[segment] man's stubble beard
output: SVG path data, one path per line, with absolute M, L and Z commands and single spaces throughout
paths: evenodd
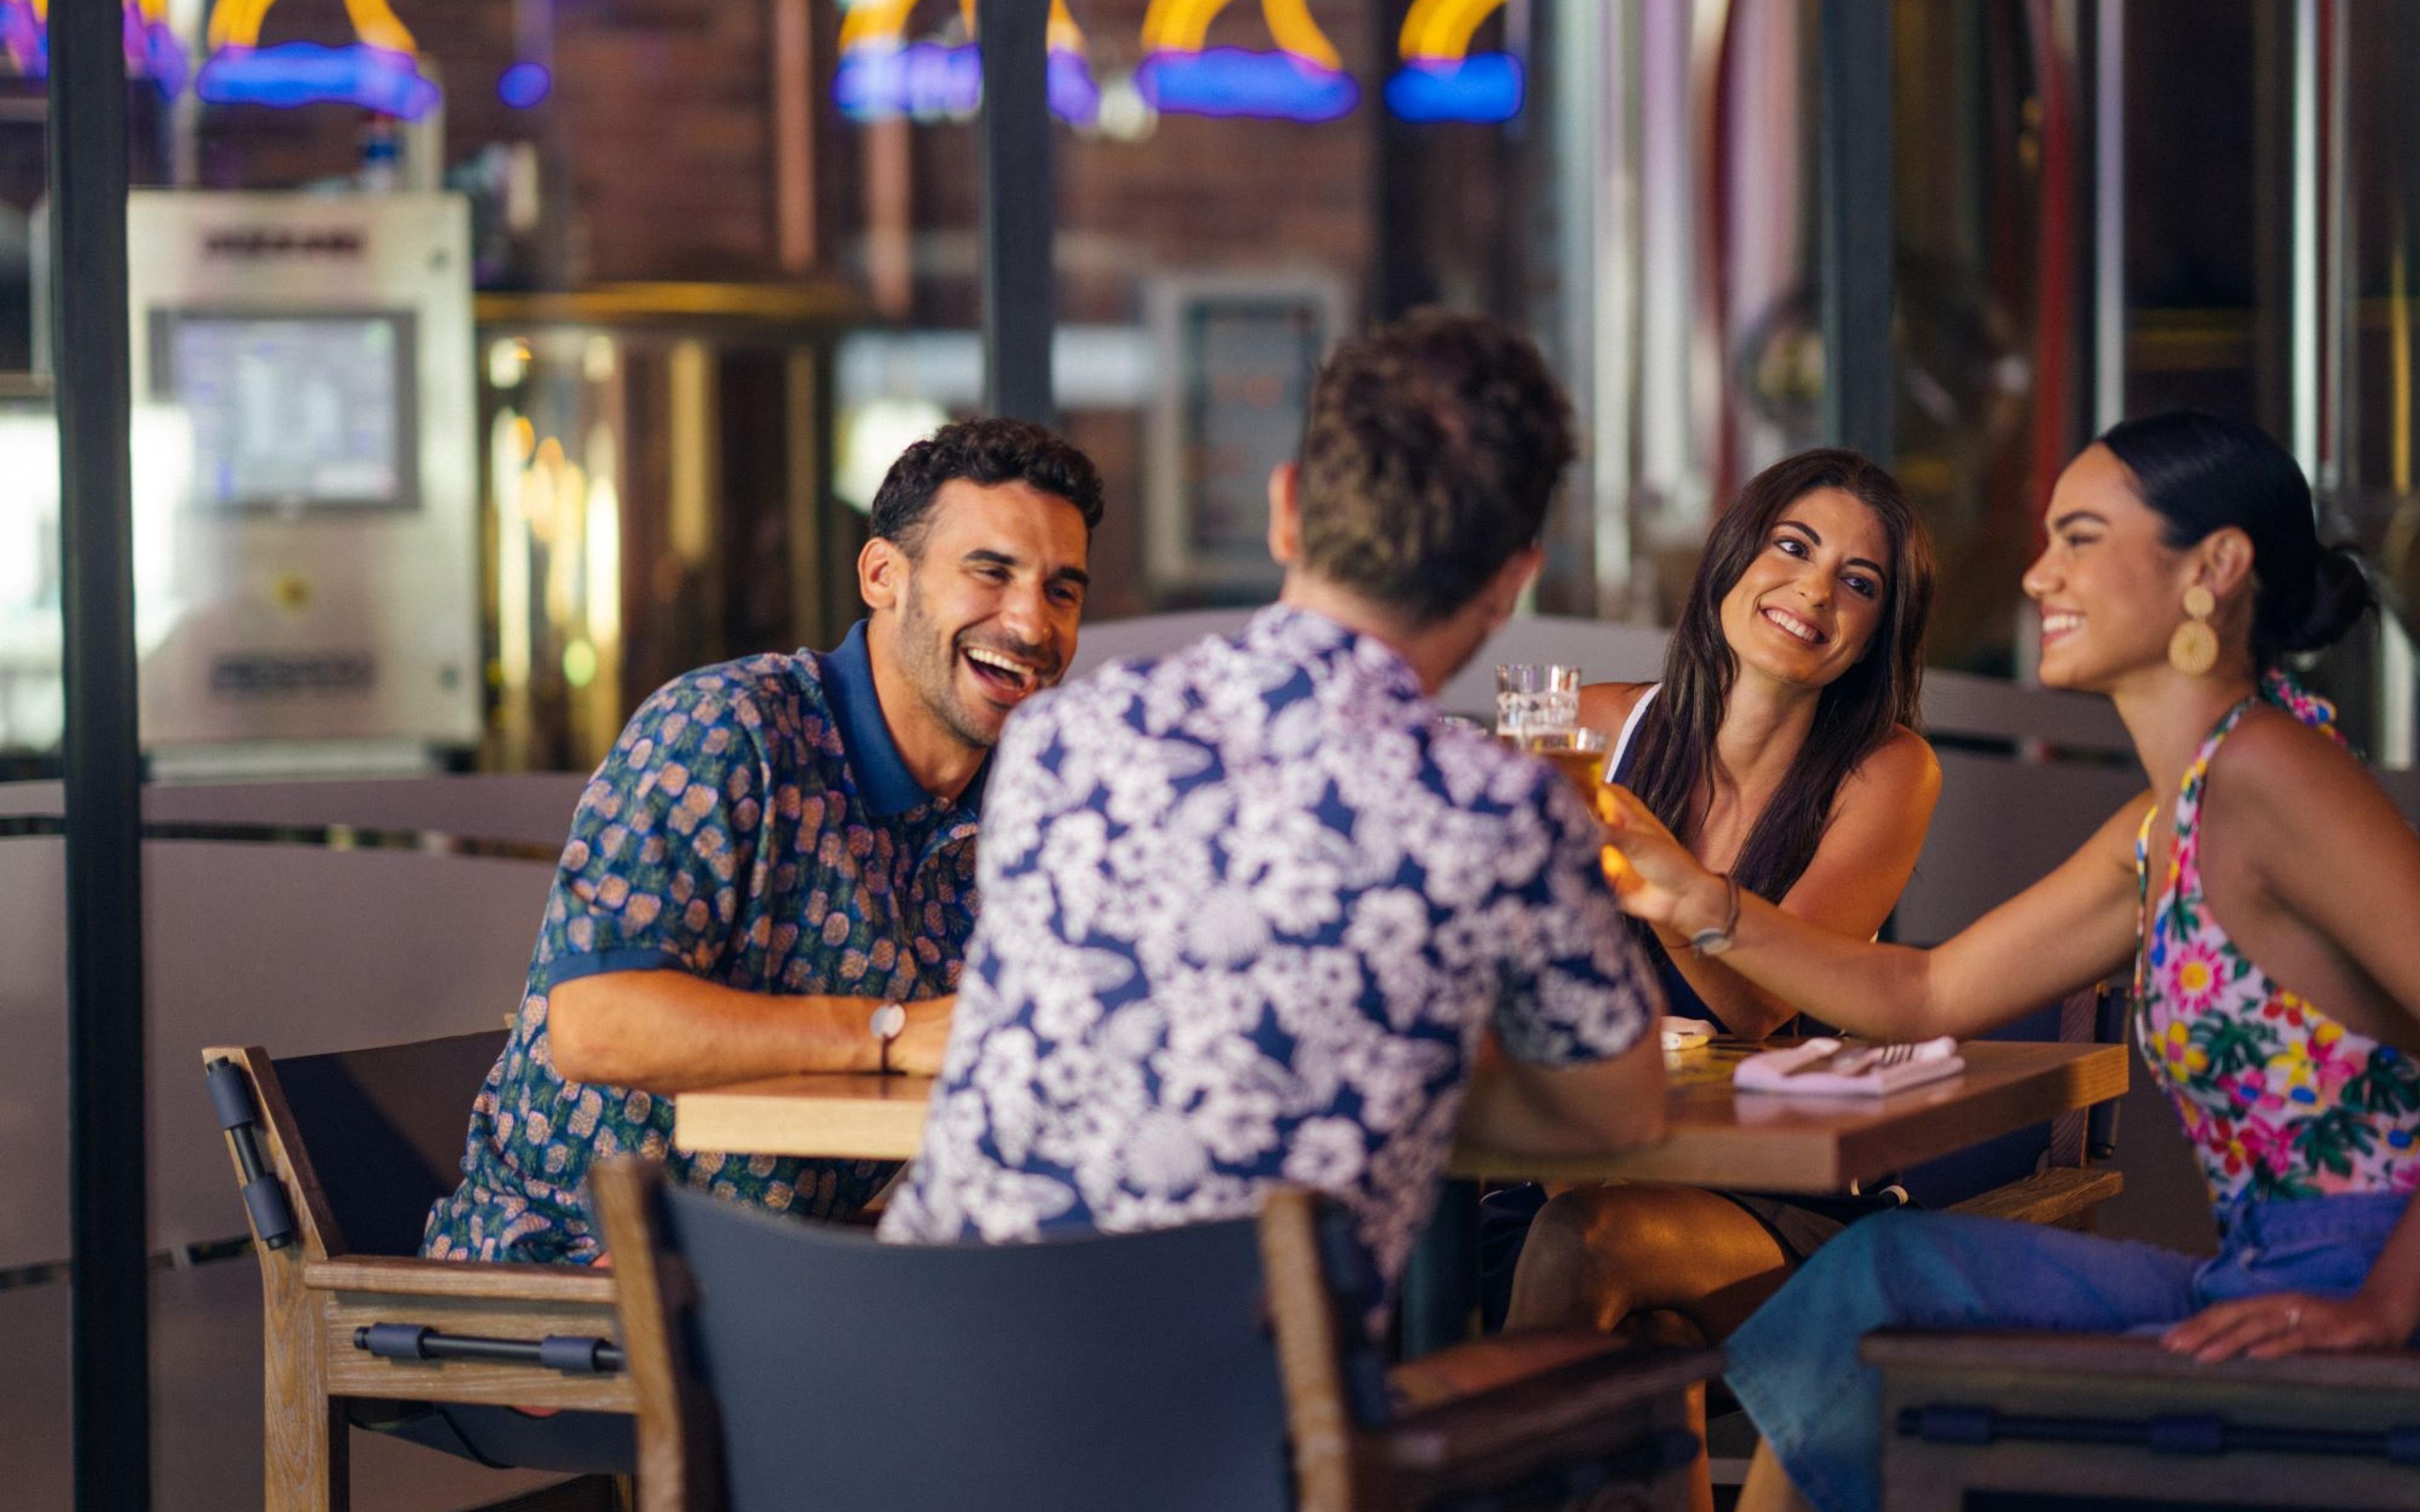
M 925 614 L 911 566 L 901 613 L 900 644 L 904 671 L 923 706 L 951 735 L 971 748 L 988 750 L 997 743 L 997 733 L 978 730 L 955 686 L 956 648 Z

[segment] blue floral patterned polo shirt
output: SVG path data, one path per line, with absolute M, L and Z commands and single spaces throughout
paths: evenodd
M 664 1160 L 672 1179 L 776 1211 L 844 1218 L 868 1202 L 894 1169 L 886 1164 L 685 1151 L 672 1148 L 673 1102 L 642 1090 L 568 1082 L 552 1069 L 547 1030 L 550 989 L 586 974 L 669 968 L 752 993 L 917 999 L 954 992 L 975 906 L 974 847 L 985 772 L 956 802 L 929 796 L 908 770 L 882 720 L 861 622 L 833 654 L 762 655 L 690 672 L 657 692 L 639 709 L 582 794 L 549 901 L 513 1034 L 474 1103 L 458 1189 L 432 1208 L 422 1246 L 428 1257 L 540 1262 L 593 1262 L 602 1253 L 581 1192 L 592 1159 L 628 1150 Z

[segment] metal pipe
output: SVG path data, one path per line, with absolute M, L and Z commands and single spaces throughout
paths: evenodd
M 2124 107 L 2124 0 L 2099 0 L 2095 14 L 2094 82 L 2094 410 L 2096 434 L 2120 422 L 2126 415 L 2125 373 L 2126 314 L 2124 268 L 2125 168 Z
M 1889 0 L 1824 0 L 1822 9 L 1820 75 L 1823 331 L 1825 358 L 1823 428 L 1825 441 L 1857 450 L 1887 466 L 1893 453 L 1893 208 L 1891 20 Z
M 2322 179 L 2320 155 L 2319 0 L 2296 0 L 2293 20 L 2288 185 L 2290 212 L 2289 271 L 2290 338 L 2288 377 L 2291 450 L 2316 491 L 2319 485 L 2320 450 L 2321 309 L 2320 216 Z
M 70 1306 L 72 1461 L 75 1505 L 97 1512 L 148 1506 L 151 1503 L 140 798 L 132 560 L 126 83 L 118 7 L 87 2 L 51 8 L 48 141 L 54 348 L 60 462 L 69 1026 L 69 1142 L 72 1290 Z
M 984 96 L 978 122 L 978 167 L 985 408 L 990 412 L 1048 424 L 1054 422 L 1052 347 L 1055 323 L 1054 211 L 1047 43 L 1048 7 L 1027 0 L 980 0 L 977 13 Z

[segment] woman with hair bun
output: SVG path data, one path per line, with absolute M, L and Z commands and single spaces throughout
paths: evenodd
M 2040 609 L 2042 682 L 2110 696 L 2153 783 L 2051 874 L 1930 951 L 1858 942 L 1791 918 L 1701 865 L 1626 790 L 1606 789 L 1609 867 L 1626 910 L 1690 937 L 1763 990 L 1854 1032 L 1890 1040 L 1978 1033 L 2134 962 L 2136 1040 L 2198 1154 L 2219 1224 L 2219 1254 L 2211 1260 L 2060 1229 L 1940 1212 L 1884 1212 L 1834 1239 L 1729 1339 L 1730 1382 L 1764 1436 L 1740 1506 L 1867 1509 L 1878 1501 L 1878 1387 L 1855 1343 L 1880 1327 L 2156 1332 L 2169 1349 L 2206 1360 L 2403 1343 L 2420 1330 L 2420 1065 L 2419 838 L 2329 727 L 2334 711 L 2295 686 L 2281 658 L 2333 643 L 2371 607 L 2368 584 L 2350 553 L 2319 543 L 2308 488 L 2294 461 L 2257 428 L 2180 410 L 2117 425 L 2066 469 L 2046 509 L 2047 545 L 2024 579 Z

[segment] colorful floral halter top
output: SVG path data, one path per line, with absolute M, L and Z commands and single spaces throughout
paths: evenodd
M 2216 1204 L 2223 1210 L 2241 1201 L 2420 1189 L 2420 1065 L 2392 1046 L 2350 1030 L 2273 980 L 2234 945 L 2208 907 L 2199 869 L 2200 808 L 2211 758 L 2255 701 L 2248 699 L 2226 714 L 2205 740 L 2184 778 L 2175 809 L 2176 839 L 2166 880 L 2136 961 L 2134 1033 L 2153 1074 L 2177 1105 Z M 2145 816 L 2136 845 L 2138 882 L 2147 888 L 2149 843 L 2156 805 Z M 2279 700 L 2306 722 L 2326 726 L 2297 704 Z

